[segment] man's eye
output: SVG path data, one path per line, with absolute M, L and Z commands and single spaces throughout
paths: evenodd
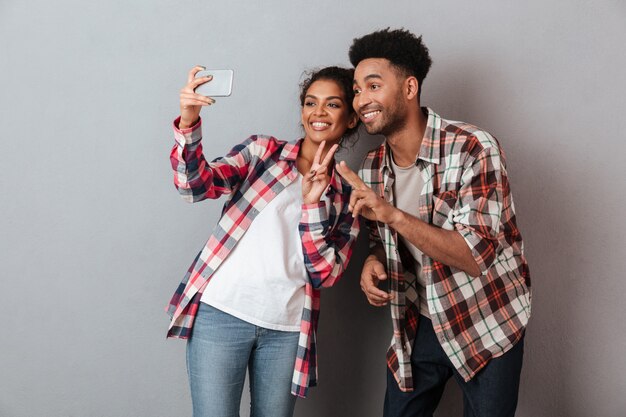
M 372 84 L 370 88 L 373 90 L 379 89 L 380 87 L 380 86 L 376 84 Z

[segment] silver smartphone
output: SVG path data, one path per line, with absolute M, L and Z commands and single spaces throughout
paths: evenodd
M 226 97 L 231 95 L 234 71 L 231 69 L 215 69 L 213 70 L 203 70 L 196 73 L 195 78 L 211 75 L 213 76 L 212 80 L 205 83 L 199 86 L 195 89 L 195 92 L 202 95 L 210 97 Z

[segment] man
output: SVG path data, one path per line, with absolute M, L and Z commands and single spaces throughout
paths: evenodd
M 350 206 L 353 212 L 370 220 L 371 253 L 364 264 L 360 284 L 370 304 L 377 306 L 390 304 L 394 332 L 387 356 L 388 372 L 384 416 L 432 416 L 449 378 L 454 377 L 464 393 L 464 416 L 513 416 L 516 408 L 523 352 L 524 331 L 530 316 L 530 278 L 516 221 L 503 152 L 495 138 L 485 131 L 469 124 L 445 120 L 431 110 L 420 106 L 420 91 L 432 61 L 422 40 L 408 31 L 386 29 L 355 39 L 349 53 L 355 72 L 354 87 L 356 95 L 353 104 L 368 132 L 385 135 L 385 142 L 366 156 L 358 177 L 342 162 L 336 167 L 353 187 Z M 388 279 L 390 292 L 378 288 L 378 283 Z

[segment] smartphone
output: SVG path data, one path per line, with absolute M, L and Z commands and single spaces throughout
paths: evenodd
M 214 77 L 209 81 L 199 86 L 195 90 L 195 92 L 202 95 L 210 97 L 226 97 L 231 95 L 234 70 L 230 69 L 216 69 L 212 70 L 203 70 L 196 73 L 195 78 L 211 75 Z

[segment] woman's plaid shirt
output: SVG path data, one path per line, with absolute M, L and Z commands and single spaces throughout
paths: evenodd
M 427 284 L 426 292 L 430 317 L 440 344 L 461 376 L 468 381 L 493 358 L 507 352 L 521 338 L 530 316 L 530 275 L 524 255 L 522 238 L 516 225 L 513 201 L 509 186 L 503 152 L 495 138 L 477 127 L 460 122 L 445 120 L 428 108 L 427 126 L 416 163 L 421 170 L 425 186 L 420 192 L 419 219 L 446 230 L 456 230 L 463 236 L 482 272 L 480 276 L 474 278 L 462 271 L 433 260 L 424 254 L 421 260 Z M 394 333 L 387 357 L 388 365 L 403 392 L 413 389 L 410 357 L 419 313 L 419 302 L 411 256 L 398 241 L 397 233 L 385 223 L 370 223 L 370 241 L 382 243 L 386 253 L 390 290 L 395 296 L 391 306 Z M 387 146 L 383 144 L 368 154 L 359 173 L 360 177 L 382 197 L 393 203 L 393 176 Z
M 280 192 L 297 178 L 296 159 L 301 142 L 289 143 L 266 136 L 253 136 L 234 148 L 224 157 L 207 162 L 202 153 L 200 122 L 193 128 L 178 130 L 178 118 L 174 123 L 175 143 L 171 155 L 175 186 L 185 201 L 192 202 L 217 198 L 224 194 L 231 195 L 224 206 L 220 220 L 204 247 L 196 257 L 173 296 L 167 310 L 172 317 L 167 337 L 189 338 L 203 291 L 214 272 L 234 248 L 258 213 Z M 310 280 L 305 287 L 305 304 L 302 316 L 299 344 L 292 383 L 292 394 L 305 397 L 309 388 L 317 383 L 316 349 L 316 330 L 319 316 L 320 300 L 319 288 L 331 286 L 342 276 L 352 252 L 352 245 L 359 231 L 359 224 L 347 210 L 351 188 L 333 171 L 327 193 L 331 205 L 327 210 L 325 202 L 303 205 L 299 228 L 306 267 Z

